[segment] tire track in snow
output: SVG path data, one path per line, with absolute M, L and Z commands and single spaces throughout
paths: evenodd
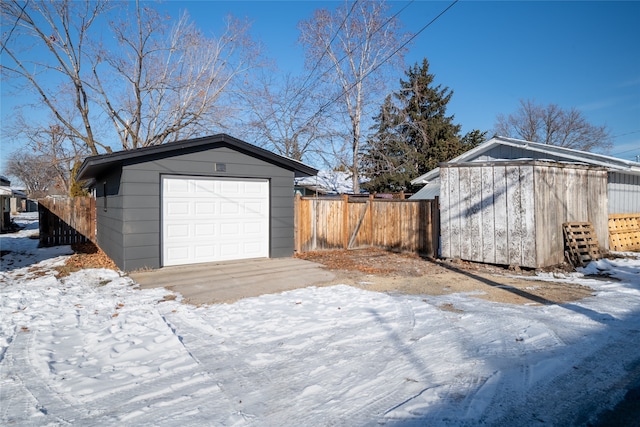
M 72 403 L 60 397 L 58 392 L 51 388 L 33 367 L 37 363 L 32 353 L 34 338 L 34 332 L 20 332 L 15 335 L 9 348 L 6 353 L 4 362 L 7 363 L 7 370 L 15 374 L 12 387 L 17 393 L 10 398 L 11 403 L 25 407 L 24 415 L 30 416 L 29 403 L 23 400 L 31 400 L 26 396 L 32 396 L 35 409 L 48 417 L 51 417 L 61 424 L 73 424 L 75 420 L 85 416 L 86 412 Z
M 493 417 L 487 416 L 485 420 L 495 426 L 508 426 L 516 423 L 524 425 L 586 425 L 595 413 L 614 406 L 624 395 L 628 376 L 627 367 L 637 366 L 640 361 L 637 351 L 637 344 L 640 339 L 640 331 L 636 330 L 607 332 L 608 339 L 600 341 L 598 348 L 593 348 L 590 342 L 582 343 L 586 356 L 581 360 L 576 360 L 572 368 L 560 375 L 553 376 L 551 381 L 537 383 L 523 398 L 513 401 L 507 414 L 497 413 Z
M 326 404 L 335 405 L 340 398 L 354 392 L 354 387 L 366 388 L 367 384 L 362 384 L 357 380 L 361 377 L 374 384 L 383 380 L 371 380 L 371 372 L 376 372 L 381 362 L 370 355 L 364 355 L 360 364 L 345 360 L 344 352 L 350 353 L 351 349 L 370 348 L 370 334 L 353 334 L 354 326 L 348 322 L 337 325 L 325 326 L 323 339 L 315 339 L 324 331 L 304 329 L 305 333 L 291 332 L 297 343 L 303 341 L 305 346 L 293 348 L 279 347 L 271 342 L 253 344 L 246 348 L 236 343 L 236 348 L 232 350 L 233 344 L 225 341 L 226 350 L 224 354 L 200 343 L 197 333 L 213 333 L 211 326 L 203 318 L 187 319 L 174 313 L 166 313 L 165 317 L 170 327 L 180 335 L 183 344 L 207 372 L 215 372 L 233 361 L 232 377 L 220 378 L 220 385 L 230 401 L 234 402 L 233 412 L 247 416 L 246 422 L 251 424 L 253 419 L 268 419 L 273 425 L 292 423 L 292 416 L 296 423 L 319 424 L 325 425 L 329 421 L 325 411 L 320 420 L 311 407 L 305 414 L 291 413 L 297 399 L 304 399 L 310 393 L 319 408 Z M 383 330 L 379 334 L 386 335 L 390 332 L 381 326 L 386 324 L 396 328 L 395 333 L 403 337 L 409 337 L 415 325 L 415 319 L 412 307 L 406 301 L 391 299 L 395 306 L 395 313 L 391 316 L 372 317 L 375 328 Z M 415 387 L 408 390 L 403 385 L 388 391 L 383 398 L 375 398 L 372 403 L 360 411 L 369 422 L 373 419 L 371 413 L 373 404 L 382 413 L 404 396 L 410 396 L 416 393 Z M 299 359 L 320 353 L 325 366 L 304 366 L 304 372 L 296 372 L 290 361 Z M 247 360 L 247 356 L 273 353 L 283 351 L 285 356 L 278 360 L 277 355 L 263 366 L 253 365 Z M 333 368 L 345 363 L 350 363 L 349 378 L 342 378 Z M 388 363 L 401 356 L 397 351 L 390 352 L 382 362 Z M 338 414 L 334 421 L 350 419 L 351 415 L 339 415 L 346 410 L 337 407 Z M 351 337 L 346 341 L 335 341 L 335 337 Z M 388 388 L 386 384 L 378 384 L 379 388 Z M 263 402 L 266 394 L 269 402 Z M 253 409 L 262 412 L 252 414 Z

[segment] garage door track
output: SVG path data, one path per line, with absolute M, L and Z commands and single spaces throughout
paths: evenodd
M 185 302 L 197 305 L 230 302 L 244 298 L 286 291 L 329 282 L 335 278 L 334 274 L 327 270 L 320 264 L 295 258 L 262 258 L 258 259 L 167 267 L 155 270 L 133 272 L 128 275 L 144 289 L 162 287 L 181 294 Z

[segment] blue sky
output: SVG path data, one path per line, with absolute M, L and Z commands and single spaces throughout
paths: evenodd
M 614 147 L 609 153 L 632 161 L 640 152 L 640 2 L 545 1 L 460 1 L 413 40 L 405 60 L 407 67 L 427 57 L 437 83 L 452 88 L 454 94 L 448 110 L 463 127 L 464 132 L 474 129 L 488 130 L 493 128 L 497 114 L 514 112 L 518 108 L 520 99 L 533 99 L 542 104 L 555 103 L 564 108 L 577 107 L 593 125 L 607 125 L 614 136 Z M 220 14 L 231 13 L 240 17 L 248 17 L 253 23 L 253 36 L 264 43 L 268 55 L 275 58 L 282 71 L 303 72 L 303 51 L 296 43 L 298 35 L 297 22 L 310 16 L 315 8 L 335 8 L 341 3 L 336 1 L 171 1 L 163 5 L 174 12 L 186 9 L 202 28 L 210 27 Z M 392 13 L 409 4 L 399 16 L 406 30 L 416 33 L 451 3 L 438 1 L 391 1 Z M 396 89 L 402 71 L 389 85 L 390 89 Z
M 447 110 L 463 128 L 463 133 L 473 129 L 492 130 L 497 114 L 510 114 L 518 108 L 520 99 L 532 99 L 541 104 L 555 103 L 564 108 L 577 107 L 593 125 L 608 125 L 614 138 L 614 146 L 608 153 L 631 161 L 640 155 L 640 1 L 606 2 L 582 1 L 551 2 L 537 1 L 461 1 L 415 38 L 405 59 L 406 66 L 428 59 L 437 84 L 449 87 L 455 92 Z M 169 1 L 154 5 L 174 16 L 185 9 L 205 32 L 218 30 L 223 16 L 228 13 L 249 19 L 252 23 L 252 36 L 264 45 L 266 54 L 274 59 L 282 72 L 304 73 L 302 48 L 296 44 L 298 36 L 297 23 L 309 17 L 316 8 L 336 8 L 341 2 L 331 1 Z M 417 32 L 452 2 L 408 0 L 389 2 L 392 13 L 407 6 L 399 16 L 407 32 Z M 3 90 L 2 115 L 3 123 L 15 100 L 6 98 Z M 14 146 L 3 138 L 0 157 L 4 158 Z M 396 89 L 403 72 L 399 71 L 389 84 L 389 90 Z

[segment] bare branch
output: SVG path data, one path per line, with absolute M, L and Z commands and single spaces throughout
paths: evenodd
M 531 100 L 520 100 L 520 107 L 515 113 L 508 116 L 500 115 L 496 118 L 495 133 L 502 136 L 516 138 L 574 149 L 586 151 L 598 150 L 607 151 L 611 146 L 611 135 L 606 126 L 596 126 L 589 123 L 580 111 L 574 108 L 566 110 L 555 104 L 550 104 L 546 106 L 539 105 Z
M 305 48 L 308 68 L 315 68 L 313 64 L 326 63 L 332 71 L 323 73 L 320 78 L 324 83 L 342 93 L 341 106 L 349 122 L 350 155 L 351 159 L 349 167 L 353 175 L 353 184 L 354 192 L 359 192 L 358 166 L 361 141 L 362 117 L 367 115 L 372 104 L 384 88 L 383 82 L 380 78 L 385 71 L 380 67 L 388 57 L 393 58 L 385 65 L 392 66 L 401 65 L 403 52 L 400 48 L 409 36 L 400 32 L 400 22 L 396 19 L 386 17 L 387 8 L 383 1 L 356 1 L 355 6 L 348 1 L 333 12 L 322 9 L 316 10 L 312 18 L 303 21 L 298 25 L 301 31 L 300 42 Z M 394 56 L 390 55 L 395 52 L 399 53 Z

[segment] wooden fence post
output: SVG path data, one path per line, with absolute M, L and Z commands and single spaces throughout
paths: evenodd
M 431 216 L 432 228 L 432 245 L 434 254 L 433 257 L 438 258 L 440 254 L 440 211 L 439 196 L 436 196 L 431 204 L 431 210 L 432 218 Z
M 299 253 L 301 250 L 300 222 L 301 220 L 300 215 L 300 211 L 301 197 L 300 193 L 296 193 L 294 199 L 294 252 Z
M 372 193 L 369 196 L 369 230 L 370 242 L 369 246 L 372 247 L 374 246 L 374 238 L 373 234 L 374 230 L 374 222 L 373 205 L 375 197 Z
M 341 196 L 343 205 L 342 210 L 343 219 L 342 224 L 342 234 L 343 248 L 348 250 L 349 240 L 349 196 L 345 194 Z

